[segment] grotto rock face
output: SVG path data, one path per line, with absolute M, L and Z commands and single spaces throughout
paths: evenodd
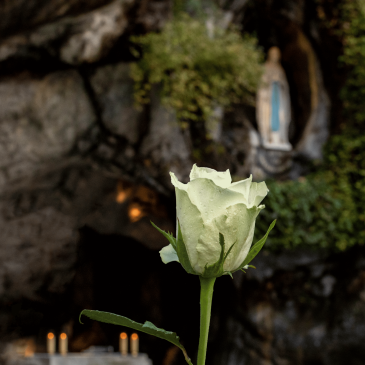
M 44 21 L 44 24 L 25 34 L 16 34 L 10 37 L 1 48 L 0 53 L 3 60 L 18 56 L 20 52 L 33 54 L 35 49 L 44 51 L 52 57 L 58 57 L 60 61 L 75 65 L 82 63 L 89 63 L 97 61 L 107 52 L 119 36 L 123 34 L 128 24 L 126 16 L 126 10 L 132 1 L 121 1 L 117 0 L 112 3 L 83 14 L 75 15 L 61 18 L 57 17 L 54 22 Z
M 4 80 L 0 85 L 1 105 L 1 142 L 0 146 L 1 152 L 0 164 L 1 168 L 1 185 L 3 190 L 14 189 L 16 184 L 26 186 L 25 181 L 43 169 L 54 169 L 54 164 L 59 163 L 61 158 L 67 160 L 67 154 L 72 150 L 77 140 L 95 123 L 95 118 L 90 101 L 85 92 L 82 79 L 76 71 L 70 70 L 51 73 L 42 78 L 35 78 L 24 74 L 15 79 Z
M 215 356 L 211 358 L 213 364 L 344 364 L 349 361 L 354 364 L 361 364 L 365 358 L 365 353 L 360 343 L 365 340 L 364 332 L 365 320 L 364 312 L 365 306 L 365 282 L 364 278 L 365 258 L 363 248 L 357 248 L 350 252 L 329 256 L 324 253 L 306 251 L 291 253 L 272 254 L 267 252 L 255 259 L 256 270 L 250 270 L 244 278 L 242 273 L 234 278 L 237 293 L 234 313 L 228 313 L 223 321 L 217 318 L 226 330 L 217 327 L 215 340 L 220 347 Z M 344 265 L 341 269 L 337 260 L 343 260 Z M 221 332 L 228 333 L 227 337 L 222 337 Z
M 166 243 L 150 225 L 151 220 L 165 230 L 174 231 L 174 193 L 169 180 L 168 171 L 174 171 L 180 180 L 187 180 L 190 168 L 201 152 L 206 154 L 206 164 L 222 170 L 228 167 L 236 177 L 247 177 L 257 156 L 251 146 L 260 146 L 252 108 L 239 104 L 224 114 L 219 150 L 204 142 L 205 136 L 196 134 L 199 128 L 181 129 L 173 112 L 162 105 L 158 96 L 158 86 L 151 91 L 151 104 L 136 109 L 133 100 L 133 83 L 129 75 L 131 60 L 129 35 L 160 29 L 171 14 L 170 1 L 98 0 L 14 0 L 0 3 L 0 239 L 0 351 L 3 363 L 18 339 L 35 342 L 38 351 L 44 351 L 44 336 L 50 329 L 69 332 L 71 350 L 79 351 L 91 345 L 117 345 L 118 329 L 89 322 L 83 328 L 76 320 L 81 309 L 90 308 L 122 313 L 139 321 L 150 320 L 158 326 L 177 332 L 185 341 L 189 353 L 195 357 L 197 339 L 198 307 L 191 298 L 198 298 L 199 285 L 195 277 L 185 274 L 177 264 L 162 265 L 158 252 Z M 299 252 L 262 255 L 256 265 L 259 269 L 241 277 L 218 279 L 214 305 L 210 346 L 212 363 L 242 364 L 341 364 L 340 360 L 353 348 L 361 364 L 365 355 L 358 349 L 363 340 L 364 252 L 352 250 L 347 255 L 345 269 L 343 257 Z M 318 47 L 325 38 L 307 2 L 284 1 L 273 10 L 269 1 L 233 1 L 224 5 L 229 17 L 249 31 L 256 30 L 261 44 L 266 48 L 277 44 L 283 52 L 283 62 L 292 91 L 294 128 L 290 138 L 296 151 L 310 158 L 319 158 L 321 145 L 328 136 L 328 117 L 336 100 L 328 73 L 334 67 Z M 141 336 L 141 350 L 150 354 L 155 363 L 182 364 L 185 360 L 168 344 Z M 176 312 L 190 312 L 192 327 L 186 325 L 186 317 L 176 318 Z M 263 15 L 256 28 L 252 27 L 257 12 Z M 191 287 L 189 300 L 180 288 Z
M 153 167 L 150 171 L 153 176 L 156 165 L 158 171 L 166 176 L 169 171 L 177 172 L 177 176 L 185 180 L 190 172 L 192 164 L 191 156 L 192 155 L 190 137 L 187 132 L 182 131 L 180 127 L 173 111 L 165 108 L 161 103 L 158 97 L 158 90 L 152 90 L 151 105 L 151 114 L 150 127 L 148 138 L 144 138 L 141 148 L 141 153 L 147 161 L 151 161 Z
M 86 62 L 91 63 L 99 60 L 112 46 L 118 38 L 125 30 L 128 24 L 125 12 L 125 8 L 129 1 L 115 1 L 109 5 L 77 18 L 69 25 L 71 29 L 71 35 L 60 50 L 61 59 L 70 64 L 78 64 Z M 47 33 L 46 28 L 42 32 Z
M 22 297 L 33 300 L 41 300 L 37 292 L 46 284 L 48 293 L 63 293 L 73 276 L 71 268 L 75 266 L 78 236 L 75 223 L 70 216 L 61 213 L 50 206 L 22 217 L 14 217 L 2 220 L 0 224 L 1 239 L 8 244 L 0 246 L 1 262 L 0 275 L 1 279 L 0 288 L 0 294 L 2 298 L 12 299 Z M 45 277 L 52 275 L 46 283 Z
M 322 149 L 323 145 L 327 140 L 329 133 L 329 119 L 330 101 L 326 90 L 323 83 L 323 76 L 319 65 L 319 61 L 309 40 L 302 30 L 293 24 L 285 30 L 282 38 L 287 42 L 284 49 L 283 59 L 290 67 L 291 76 L 294 82 L 295 87 L 293 94 L 297 94 L 294 100 L 299 104 L 296 109 L 298 114 L 294 116 L 300 129 L 295 133 L 300 136 L 296 146 L 296 152 L 305 156 L 311 159 L 320 159 L 322 155 Z
M 99 0 L 91 0 L 86 3 L 81 0 L 72 0 L 68 1 L 60 0 L 47 1 L 41 0 L 32 0 L 30 1 L 20 0 L 1 3 L 0 10 L 3 20 L 1 27 L 1 33 L 5 35 L 11 34 L 19 31 L 20 30 L 26 30 L 30 28 L 54 21 L 58 18 L 78 14 L 99 7 L 111 1 Z
M 128 63 L 120 63 L 115 65 L 108 65 L 97 69 L 95 73 L 91 78 L 91 84 L 101 112 L 101 117 L 104 125 L 110 132 L 118 136 L 124 137 L 131 144 L 135 144 L 140 140 L 141 134 L 141 124 L 143 116 L 143 109 L 139 107 L 139 111 L 134 105 L 133 92 L 133 81 L 130 77 L 130 68 Z

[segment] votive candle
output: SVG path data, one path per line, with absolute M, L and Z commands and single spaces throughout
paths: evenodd
M 50 356 L 51 355 L 55 354 L 56 346 L 56 339 L 54 334 L 50 332 L 47 336 L 47 352 Z
M 122 356 L 123 354 L 124 356 L 128 354 L 128 337 L 126 333 L 124 332 L 120 334 L 119 343 L 119 350 Z
M 59 343 L 59 351 L 61 355 L 65 356 L 67 354 L 68 350 L 68 341 L 66 333 L 61 333 Z
M 137 357 L 138 356 L 139 348 L 139 339 L 137 334 L 135 333 L 134 332 L 131 336 L 131 346 L 130 344 L 131 349 L 131 353 L 133 357 Z

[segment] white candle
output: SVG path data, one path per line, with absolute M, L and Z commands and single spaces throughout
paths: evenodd
M 119 349 L 120 353 L 124 356 L 128 354 L 128 337 L 126 333 L 124 332 L 120 334 L 119 343 Z
M 139 348 L 139 339 L 137 334 L 135 333 L 133 333 L 131 337 L 131 353 L 133 357 L 137 357 L 138 356 Z
M 51 355 L 53 355 L 55 353 L 56 347 L 56 339 L 54 334 L 52 333 L 48 333 L 47 338 L 47 353 Z
M 66 355 L 68 351 L 68 342 L 67 335 L 64 333 L 63 332 L 60 336 L 59 345 L 59 351 L 61 355 Z

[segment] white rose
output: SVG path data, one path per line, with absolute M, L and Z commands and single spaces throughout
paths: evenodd
M 174 174 L 170 172 L 172 184 L 175 186 L 177 211 L 177 233 L 176 238 L 169 234 L 162 231 L 157 227 L 169 240 L 171 244 L 161 249 L 160 254 L 163 262 L 168 263 L 174 261 L 179 261 L 187 272 L 205 277 L 220 276 L 247 267 L 248 256 L 253 238 L 256 218 L 265 205 L 259 205 L 268 193 L 267 185 L 263 182 L 259 183 L 252 182 L 252 177 L 231 184 L 231 176 L 229 171 L 219 172 L 209 168 L 200 168 L 194 165 L 190 174 L 190 182 L 186 184 L 180 183 Z M 274 221 L 264 238 L 254 245 L 250 253 L 250 260 L 256 255 L 263 245 L 269 232 L 275 223 Z

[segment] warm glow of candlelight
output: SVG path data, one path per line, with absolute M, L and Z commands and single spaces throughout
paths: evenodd
M 140 216 L 141 212 L 141 210 L 137 208 L 133 208 L 130 210 L 130 214 L 131 218 L 136 218 Z
M 130 197 L 132 193 L 132 189 L 130 185 L 127 183 L 123 181 L 119 181 L 117 187 L 116 201 L 118 204 L 122 204 L 123 203 Z
M 135 332 L 133 335 L 132 333 L 131 339 L 133 340 L 137 340 L 138 338 L 138 336 Z
M 129 216 L 131 221 L 134 222 L 138 221 L 142 216 L 142 210 L 139 208 L 135 206 L 133 207 L 131 207 L 129 211 Z
M 32 357 L 34 356 L 34 352 L 31 348 L 27 347 L 25 350 L 24 356 L 27 357 Z
M 55 337 L 53 333 L 48 333 L 47 337 L 49 337 L 47 338 L 51 340 Z
M 122 191 L 118 192 L 116 199 L 117 203 L 121 204 L 122 203 L 126 200 L 127 196 L 126 192 L 125 191 Z
M 122 339 L 126 339 L 127 338 L 127 334 L 124 332 L 120 334 L 120 338 Z
M 65 340 L 67 337 L 68 336 L 64 333 L 63 332 L 60 336 L 61 341 L 62 340 Z

